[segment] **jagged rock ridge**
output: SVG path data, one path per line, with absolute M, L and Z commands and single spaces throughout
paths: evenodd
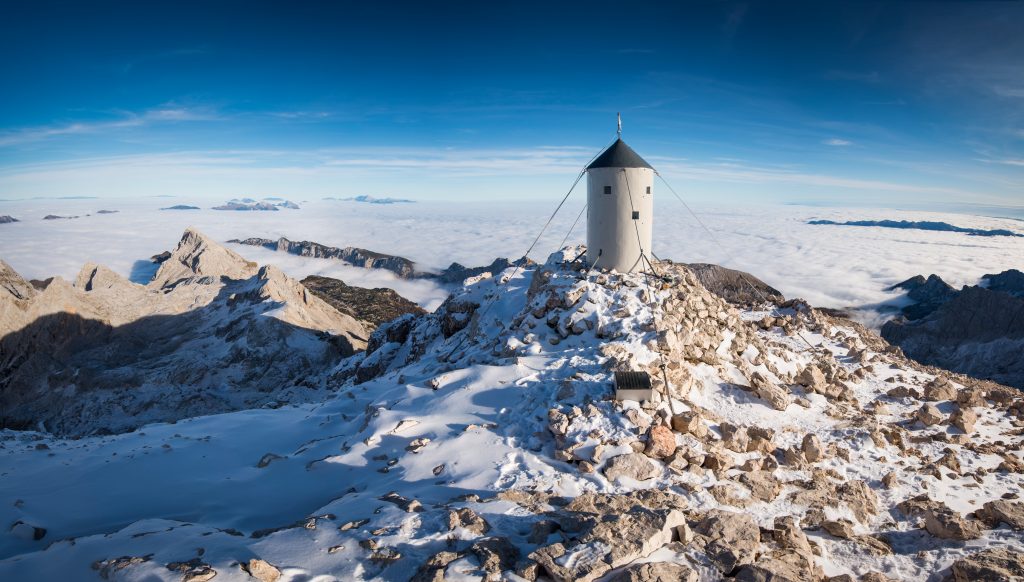
M 357 267 L 385 269 L 393 272 L 400 277 L 405 278 L 412 276 L 414 272 L 414 264 L 410 260 L 400 257 L 378 253 L 364 249 L 353 247 L 346 247 L 342 248 L 332 247 L 309 241 L 293 241 L 283 237 L 276 240 L 259 238 L 233 239 L 227 242 L 238 244 L 263 247 L 271 250 L 280 251 L 307 257 L 337 259 Z
M 525 264 L 524 259 L 512 262 L 504 258 L 495 259 L 491 264 L 479 267 L 467 267 L 455 262 L 439 273 L 433 273 L 417 271 L 413 262 L 403 257 L 381 253 L 355 247 L 333 247 L 310 241 L 292 241 L 283 237 L 276 240 L 254 237 L 245 239 L 231 239 L 229 243 L 263 247 L 271 250 L 287 252 L 306 257 L 336 259 L 358 267 L 389 270 L 402 278 L 415 278 L 432 279 L 444 284 L 461 284 L 465 279 L 478 276 L 484 273 L 495 273 L 517 264 Z

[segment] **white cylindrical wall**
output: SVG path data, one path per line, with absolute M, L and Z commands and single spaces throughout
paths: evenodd
M 651 257 L 653 214 L 653 190 L 654 172 L 649 168 L 630 168 L 603 167 L 588 169 L 587 263 L 592 267 L 627 272 L 640 271 L 645 268 L 640 256 L 644 253 Z M 610 187 L 610 193 L 606 193 L 606 187 Z M 633 218 L 635 211 L 637 218 Z

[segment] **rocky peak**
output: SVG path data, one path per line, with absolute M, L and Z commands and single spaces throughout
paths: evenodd
M 998 274 L 987 274 L 982 278 L 988 283 L 987 288 L 993 291 L 999 291 L 1019 297 L 1024 297 L 1024 273 L 1016 269 L 1010 269 Z
M 23 300 L 27 300 L 34 296 L 36 292 L 32 285 L 18 274 L 12 267 L 2 260 L 0 260 L 0 293 L 6 293 L 16 299 Z
M 80 271 L 74 283 L 75 288 L 88 292 L 104 288 L 110 288 L 125 285 L 131 285 L 132 283 L 120 275 L 108 268 L 104 266 L 91 263 L 86 263 Z
M 184 233 L 177 247 L 170 257 L 163 261 L 151 285 L 158 287 L 172 286 L 181 280 L 199 276 L 222 277 L 235 280 L 246 279 L 256 274 L 258 270 L 256 263 L 248 261 L 236 253 L 220 245 L 194 228 L 190 226 Z

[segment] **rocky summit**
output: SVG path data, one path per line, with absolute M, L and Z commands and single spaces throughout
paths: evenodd
M 1009 580 L 1024 573 L 1022 515 L 1024 403 L 1018 390 L 920 366 L 864 327 L 794 301 L 737 309 L 704 287 L 693 270 L 680 264 L 656 263 L 657 277 L 589 272 L 570 262 L 582 249 L 571 246 L 542 264 L 481 274 L 467 280 L 435 313 L 405 315 L 374 330 L 364 351 L 306 369 L 335 389 L 316 403 L 239 411 L 150 425 L 132 434 L 65 440 L 43 432 L 5 432 L 0 451 L 5 487 L 20 497 L 0 506 L 0 520 L 13 524 L 10 535 L 0 537 L 0 576 L 180 580 L 584 580 L 777 580 L 781 581 L 918 580 Z M 232 257 L 208 243 L 176 251 L 152 284 L 161 295 L 213 275 L 188 266 Z M 648 372 L 655 394 L 649 401 L 616 400 L 612 380 L 614 371 Z M 72 287 L 87 295 L 110 287 L 111 277 L 100 270 Z M 60 482 L 72 482 L 89 503 L 70 506 Z M 235 274 L 252 287 L 255 266 L 231 261 Z M 235 283 L 220 283 L 247 306 Z

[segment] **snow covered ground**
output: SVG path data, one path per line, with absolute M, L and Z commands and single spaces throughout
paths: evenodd
M 438 313 L 400 321 L 380 330 L 374 353 L 344 362 L 324 375 L 338 383 L 338 393 L 324 403 L 237 412 L 150 426 L 128 434 L 64 441 L 33 433 L 3 433 L 0 451 L 0 523 L 20 523 L 9 533 L 0 533 L 0 580 L 183 580 L 175 565 L 192 560 L 217 572 L 216 580 L 251 580 L 239 566 L 257 557 L 282 570 L 282 580 L 407 580 L 432 556 L 459 554 L 441 565 L 447 579 L 478 579 L 497 566 L 503 579 L 518 579 L 527 553 L 562 539 L 569 550 L 556 563 L 567 568 L 592 568 L 605 550 L 601 544 L 573 545 L 571 532 L 534 536 L 541 521 L 559 515 L 557 497 L 592 492 L 622 495 L 648 489 L 675 494 L 694 524 L 715 507 L 743 512 L 768 531 L 779 526 L 776 518 L 793 515 L 803 519 L 824 574 L 881 572 L 896 579 L 941 581 L 955 560 L 988 546 L 1024 551 L 1023 534 L 1004 525 L 987 528 L 965 542 L 932 536 L 894 506 L 921 493 L 962 513 L 1020 491 L 1024 475 L 996 467 L 1020 459 L 1018 422 L 1002 402 L 980 400 L 976 430 L 970 438 L 949 424 L 927 426 L 914 419 L 923 403 L 916 395 L 935 376 L 881 350 L 876 340 L 837 320 L 808 320 L 794 309 L 737 314 L 680 273 L 674 284 L 651 292 L 639 277 L 580 276 L 558 265 L 572 250 L 554 257 L 549 274 L 534 280 L 534 269 L 521 271 L 502 288 L 481 277 Z M 689 468 L 682 456 L 651 463 L 647 479 L 605 475 L 615 458 L 633 453 L 648 424 L 670 409 L 665 401 L 656 409 L 610 401 L 609 371 L 617 357 L 634 367 L 655 364 L 663 339 L 677 378 L 675 408 L 698 413 L 703 432 L 675 433 L 673 446 L 692 454 Z M 770 476 L 740 464 L 766 461 L 750 447 L 735 453 L 723 448 L 727 424 L 767 430 L 787 461 Z M 718 579 L 719 570 L 703 551 L 661 539 L 640 560 L 687 564 L 704 580 Z M 817 363 L 831 368 L 836 382 L 813 392 L 794 381 L 798 370 Z M 498 537 L 520 556 L 485 564 L 478 544 Z M 811 524 L 824 519 L 849 524 L 854 536 L 877 535 L 870 544 L 833 535 Z M 755 473 L 779 486 L 762 500 L 740 483 Z M 787 396 L 781 409 L 748 385 L 757 377 Z M 491 304 L 486 316 L 468 322 L 458 305 Z M 675 326 L 695 330 L 688 341 L 655 334 Z M 470 510 L 487 523 L 453 521 L 451 511 Z M 944 418 L 959 407 L 948 396 L 934 403 Z M 936 464 L 949 450 L 962 469 Z M 707 455 L 732 465 L 696 464 Z M 512 490 L 522 497 L 495 497 L 495 492 Z M 774 325 L 757 325 L 767 315 L 778 319 Z M 810 434 L 821 444 L 808 448 Z
M 297 201 L 302 209 L 273 212 L 210 211 L 209 204 L 181 198 L 152 198 L 135 200 L 113 199 L 0 201 L 0 214 L 10 214 L 23 222 L 0 225 L 0 256 L 26 277 L 73 276 L 87 260 L 106 265 L 126 276 L 146 273 L 146 264 L 136 262 L 169 248 L 183 228 L 192 225 L 221 241 L 252 236 L 314 241 L 333 246 L 354 246 L 410 258 L 425 268 L 441 269 L 454 260 L 469 266 L 488 264 L 496 256 L 519 257 L 557 202 L 521 204 L 497 202 L 426 202 L 398 205 L 376 205 L 326 200 Z M 945 221 L 961 227 L 1023 229 L 1019 220 L 916 211 L 817 208 L 794 206 L 736 207 L 693 207 L 714 235 L 710 237 L 672 196 L 664 192 L 656 201 L 655 251 L 658 256 L 684 262 L 708 262 L 748 271 L 792 297 L 803 297 L 816 306 L 842 308 L 869 306 L 895 299 L 882 289 L 914 275 L 936 273 L 955 286 L 976 283 L 981 275 L 1023 266 L 1024 238 L 971 236 L 953 233 L 805 224 L 811 219 L 846 220 L 877 219 Z M 401 281 L 386 273 L 347 268 L 331 261 L 286 256 L 255 247 L 237 247 L 233 250 L 262 264 L 276 264 L 296 279 L 312 273 L 336 277 L 358 286 L 388 286 L 431 310 L 440 304 L 448 292 L 427 281 Z M 582 191 L 576 191 L 534 253 L 539 260 L 558 247 L 584 204 Z M 585 219 L 570 233 L 569 242 L 583 242 Z M 203 210 L 161 211 L 157 208 L 194 203 Z M 47 214 L 82 216 L 71 220 L 40 220 Z M 118 210 L 117 214 L 95 215 L 99 209 Z

